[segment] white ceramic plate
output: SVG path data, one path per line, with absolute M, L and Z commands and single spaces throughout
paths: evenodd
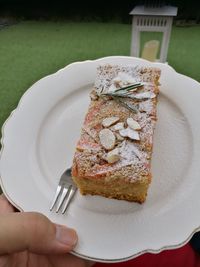
M 200 224 L 200 200 L 199 196 L 200 180 L 200 118 L 199 114 L 200 84 L 190 78 L 177 73 L 167 64 L 151 63 L 141 59 L 129 57 L 108 57 L 96 60 L 73 63 L 63 69 L 36 82 L 23 96 L 17 108 L 10 116 L 3 127 L 2 149 L 0 164 L 1 187 L 10 201 L 21 210 L 42 212 L 53 221 L 73 227 L 77 230 L 79 237 L 79 242 L 73 253 L 84 258 L 105 262 L 115 262 L 124 261 L 146 252 L 158 253 L 162 250 L 174 248 L 184 245 L 199 228 Z M 136 64 L 160 67 L 162 71 L 161 82 L 161 90 L 158 107 L 158 121 L 155 133 L 153 160 L 152 165 L 153 179 L 146 202 L 142 205 L 100 197 L 76 195 L 65 216 L 48 210 L 58 182 L 59 177 L 65 168 L 71 165 L 75 146 L 80 134 L 80 128 L 89 103 L 89 98 L 88 94 L 95 80 L 96 68 L 99 64 L 107 62 L 113 64 Z

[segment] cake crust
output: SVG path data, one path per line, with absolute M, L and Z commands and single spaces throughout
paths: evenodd
M 95 84 L 90 95 L 91 101 L 83 125 L 80 138 L 77 144 L 72 167 L 72 176 L 80 191 L 83 195 L 87 194 L 104 196 L 110 198 L 121 199 L 141 203 L 145 201 L 149 185 L 151 181 L 151 162 L 153 143 L 153 136 L 156 120 L 156 110 L 160 70 L 156 68 L 150 68 L 134 66 L 128 66 L 110 65 L 109 64 L 98 66 Z M 120 88 L 125 88 L 123 83 L 130 84 L 139 84 L 143 85 L 129 92 L 129 97 L 125 98 L 121 96 L 116 98 L 111 94 L 118 92 L 122 92 Z M 106 147 L 102 140 L 100 134 L 104 128 L 108 129 L 107 132 L 111 131 L 112 138 L 107 141 L 114 140 L 114 146 L 110 143 L 112 148 Z M 129 109 L 128 106 L 134 106 L 135 111 Z M 106 119 L 107 124 L 102 122 Z

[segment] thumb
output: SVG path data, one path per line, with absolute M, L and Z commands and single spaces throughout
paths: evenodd
M 68 252 L 73 249 L 73 248 L 77 242 L 77 237 L 76 232 L 72 229 L 59 225 L 52 223 L 48 218 L 43 215 L 39 213 L 29 212 L 25 212 L 21 213 L 13 213 L 2 215 L 0 217 L 0 255 L 5 254 L 28 250 L 32 252 L 41 254 L 56 253 L 64 253 Z

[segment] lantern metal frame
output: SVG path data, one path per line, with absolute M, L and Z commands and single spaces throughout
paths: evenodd
M 140 49 L 140 32 L 162 32 L 163 34 L 160 52 L 160 58 L 157 60 L 161 62 L 166 62 L 171 31 L 173 21 L 173 17 L 177 15 L 177 7 L 169 6 L 158 7 L 153 8 L 142 6 L 136 6 L 129 14 L 133 16 L 132 23 L 132 27 L 131 50 L 131 56 L 139 57 Z

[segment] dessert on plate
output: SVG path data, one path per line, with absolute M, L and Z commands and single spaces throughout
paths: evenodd
M 80 139 L 77 144 L 72 167 L 72 176 L 74 181 L 83 195 L 87 194 L 104 196 L 104 197 L 143 203 L 146 199 L 148 187 L 151 182 L 151 161 L 153 145 L 153 135 L 156 122 L 156 114 L 157 98 L 159 91 L 159 84 L 160 70 L 156 68 L 131 65 L 125 65 L 127 66 L 106 64 L 98 66 L 95 83 L 90 95 L 91 101 L 82 127 Z

